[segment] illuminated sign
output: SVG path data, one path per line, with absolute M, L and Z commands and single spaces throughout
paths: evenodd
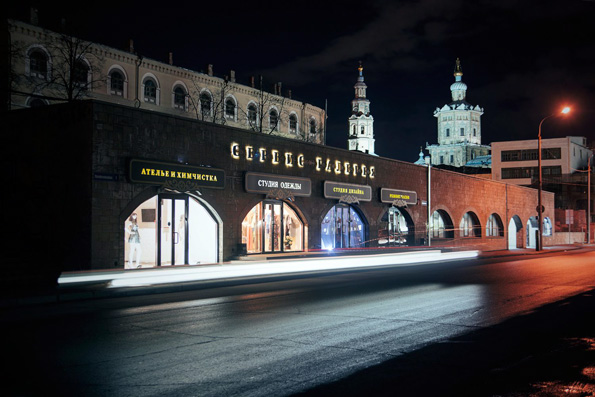
M 223 189 L 225 185 L 225 174 L 223 170 L 219 169 L 163 162 L 132 159 L 129 165 L 129 177 L 131 182 L 165 186 L 175 188 L 183 186 L 189 188 L 205 187 L 210 188 Z
M 295 167 L 302 168 L 313 165 L 315 171 L 339 175 L 349 175 L 355 177 L 360 177 L 373 179 L 376 175 L 374 166 L 335 159 L 319 157 L 308 160 L 303 154 L 286 151 L 283 152 L 276 149 L 271 149 L 247 145 L 243 147 L 236 143 L 232 143 L 230 147 L 230 153 L 232 158 L 238 160 L 242 158 L 248 161 L 271 164 L 275 166 L 283 166 L 287 168 Z
M 389 189 L 381 188 L 381 202 L 386 203 L 393 203 L 396 201 L 404 201 L 408 205 L 417 205 L 417 193 L 413 191 L 397 190 L 393 189 Z
M 311 195 L 311 179 L 305 178 L 295 177 L 271 174 L 255 173 L 246 173 L 245 182 L 245 188 L 248 193 L 258 193 L 267 194 L 273 190 L 282 189 L 295 196 L 302 196 L 307 197 Z
M 366 185 L 349 184 L 326 181 L 324 183 L 324 197 L 327 198 L 337 199 L 348 202 L 359 201 L 371 201 L 372 197 L 372 190 L 370 186 Z

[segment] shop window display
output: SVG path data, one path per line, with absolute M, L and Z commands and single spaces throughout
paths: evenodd
M 278 252 L 303 251 L 303 223 L 292 208 L 286 203 L 279 201 L 263 201 L 252 208 L 242 222 L 242 241 L 246 246 L 247 253 Z
M 137 207 L 125 223 L 125 269 L 147 267 L 195 264 L 216 263 L 218 255 L 218 227 L 217 223 L 205 208 L 197 201 L 189 196 L 181 195 L 159 195 L 147 200 Z M 133 219 L 136 214 L 136 223 Z

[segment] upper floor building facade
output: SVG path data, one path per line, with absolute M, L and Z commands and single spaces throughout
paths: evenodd
M 532 184 L 532 180 L 538 177 L 538 140 L 527 140 L 496 142 L 492 142 L 492 179 L 514 184 L 528 186 Z M 563 138 L 542 139 L 542 177 L 545 182 L 549 179 L 571 174 L 579 170 L 584 170 L 588 165 L 589 157 L 594 153 L 587 146 L 587 141 L 585 137 L 568 136 Z
M 275 84 L 272 89 L 264 90 L 261 78 L 252 77 L 248 85 L 237 83 L 234 70 L 224 77 L 214 76 L 212 65 L 208 65 L 205 73 L 174 66 L 172 54 L 167 63 L 147 58 L 135 52 L 132 40 L 127 51 L 85 41 L 72 36 L 48 30 L 34 24 L 8 19 L 10 63 L 9 109 L 28 108 L 79 99 L 91 98 L 117 104 L 236 127 L 258 132 L 322 144 L 324 143 L 326 115 L 324 110 L 313 105 L 292 99 L 290 90 L 283 96 L 281 83 Z

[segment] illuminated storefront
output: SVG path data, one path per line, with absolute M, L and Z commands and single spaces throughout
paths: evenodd
M 379 236 L 378 245 L 415 245 L 415 226 L 410 214 L 406 210 L 407 207 L 417 205 L 417 193 L 413 191 L 408 191 L 392 189 L 382 188 L 380 195 L 381 202 L 391 204 L 382 218 L 379 230 Z
M 224 189 L 224 171 L 218 169 L 163 162 L 134 159 L 129 162 L 129 178 L 133 183 L 160 186 L 162 192 L 144 201 L 131 212 L 124 223 L 124 264 L 126 269 L 161 266 L 190 265 L 218 262 L 218 224 L 214 216 L 197 197 L 192 197 L 199 188 Z

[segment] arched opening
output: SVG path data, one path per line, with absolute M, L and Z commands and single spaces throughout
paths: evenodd
M 446 211 L 442 210 L 437 210 L 433 212 L 430 221 L 430 232 L 433 239 L 446 238 L 454 238 L 454 229 L 452 221 L 450 217 Z
M 337 204 L 328 211 L 323 219 L 321 227 L 321 249 L 351 248 L 357 248 L 365 246 L 367 231 L 367 225 L 365 219 L 361 213 L 353 206 L 345 204 Z
M 253 207 L 242 221 L 242 243 L 246 245 L 246 252 L 250 254 L 274 252 L 287 252 L 302 251 L 304 248 L 304 224 L 294 209 L 285 202 L 277 200 L 264 200 Z
M 386 211 L 380 221 L 378 239 L 378 245 L 398 246 L 411 245 L 415 245 L 415 230 L 413 221 L 408 212 L 404 209 L 391 206 Z
M 499 215 L 495 213 L 490 215 L 486 224 L 486 237 L 503 237 L 504 233 L 502 221 Z
M 476 214 L 470 211 L 464 214 L 460 222 L 460 236 L 465 238 L 470 237 L 481 237 L 481 226 L 478 218 Z
M 516 214 L 509 220 L 508 231 L 508 250 L 512 249 L 521 248 L 518 243 L 519 241 L 517 234 L 521 230 L 523 226 L 520 219 Z
M 527 222 L 526 248 L 536 248 L 538 232 L 539 232 L 538 221 L 537 217 L 533 216 L 532 218 L 531 216 Z
M 133 210 L 124 222 L 124 238 L 125 248 L 124 263 L 126 269 L 149 267 L 180 265 L 194 265 L 217 262 L 219 249 L 218 244 L 218 223 L 207 209 L 197 200 L 190 196 L 183 194 L 172 194 L 162 193 L 147 199 Z

